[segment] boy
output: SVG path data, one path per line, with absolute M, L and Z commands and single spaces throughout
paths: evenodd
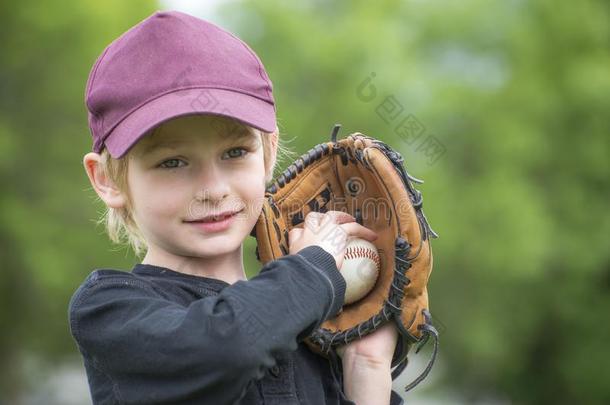
M 242 244 L 259 217 L 265 185 L 271 178 L 279 145 L 272 86 L 260 60 L 249 47 L 233 35 L 203 20 L 178 12 L 156 12 L 110 44 L 95 63 L 87 82 L 86 97 L 94 150 L 84 156 L 84 165 L 93 188 L 109 209 L 105 219 L 110 238 L 116 242 L 127 240 L 138 254 L 145 251 L 145 257 L 129 272 L 107 269 L 93 271 L 72 296 L 69 309 L 71 332 L 83 357 L 93 402 L 101 404 L 382 404 L 403 402 L 391 388 L 390 365 L 398 335 L 391 324 L 340 350 L 342 373 L 337 377 L 332 371 L 328 360 L 309 351 L 301 341 L 325 320 L 338 314 L 343 303 L 346 282 L 338 271 L 343 259 L 343 251 L 332 247 L 315 230 L 320 227 L 341 227 L 345 238 L 355 236 L 374 241 L 376 235 L 345 213 L 308 214 L 306 227 L 290 232 L 290 254 L 265 265 L 257 276 L 246 281 L 242 259 Z

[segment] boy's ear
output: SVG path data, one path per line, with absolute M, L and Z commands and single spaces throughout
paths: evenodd
M 105 174 L 102 165 L 101 154 L 90 152 L 85 155 L 83 159 L 83 163 L 91 184 L 98 195 L 109 208 L 123 208 L 126 204 L 126 197 Z

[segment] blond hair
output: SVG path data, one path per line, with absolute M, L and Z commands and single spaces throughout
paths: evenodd
M 101 153 L 101 167 L 104 173 L 127 197 L 126 205 L 121 208 L 107 207 L 97 221 L 98 226 L 103 224 L 110 240 L 117 245 L 131 247 L 136 256 L 141 257 L 146 251 L 148 247 L 145 239 L 139 229 L 132 215 L 132 203 L 127 180 L 129 153 L 120 159 L 113 159 L 105 147 Z M 248 131 L 255 135 L 260 135 L 263 151 L 265 169 L 267 174 L 265 180 L 267 185 L 273 178 L 273 174 L 277 163 L 285 158 L 292 158 L 293 152 L 284 145 L 278 134 L 277 155 L 275 162 L 270 162 L 273 147 L 270 134 L 251 127 L 245 126 Z

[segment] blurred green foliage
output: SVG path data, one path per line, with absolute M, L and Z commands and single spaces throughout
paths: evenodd
M 96 202 L 83 168 L 82 157 L 91 147 L 84 101 L 84 88 L 90 68 L 105 46 L 118 35 L 154 11 L 157 5 L 150 1 L 108 1 L 102 2 L 61 0 L 50 2 L 26 0 L 18 2 L 0 2 L 0 13 L 3 17 L 0 32 L 3 46 L 0 64 L 1 91 L 0 96 L 0 177 L 4 191 L 0 196 L 0 234 L 3 268 L 0 274 L 0 292 L 3 303 L 0 309 L 0 403 L 15 404 L 20 393 L 29 389 L 21 367 L 24 358 L 30 353 L 35 353 L 53 362 L 76 351 L 67 326 L 67 303 L 74 289 L 93 268 L 129 263 L 124 254 L 112 252 L 101 227 L 95 228 L 94 222 L 103 208 Z
M 357 131 L 383 140 L 402 153 L 408 172 L 427 181 L 418 188 L 424 193 L 425 212 L 441 239 L 433 241 L 435 265 L 430 284 L 431 311 L 443 327 L 440 359 L 442 378 L 422 388 L 431 395 L 437 390 L 452 390 L 466 402 L 502 400 L 518 403 L 600 403 L 609 402 L 610 327 L 609 178 L 610 170 L 610 9 L 605 1 L 562 2 L 513 0 L 504 2 L 466 1 L 308 1 L 298 3 L 260 0 L 229 3 L 221 8 L 218 23 L 244 39 L 261 57 L 273 82 L 282 136 L 298 154 L 327 139 L 334 122 L 343 123 L 342 135 Z M 26 387 L 17 366 L 23 353 L 33 352 L 52 361 L 76 354 L 67 326 L 67 303 L 74 289 L 94 267 L 131 268 L 137 257 L 111 246 L 94 222 L 103 208 L 90 188 L 82 166 L 82 157 L 91 148 L 82 96 L 89 69 L 105 45 L 159 7 L 151 1 L 80 2 L 64 0 L 51 3 L 28 1 L 0 5 L 4 21 L 0 28 L 4 49 L 0 70 L 0 175 L 5 192 L 0 196 L 4 268 L 0 276 L 0 291 L 4 304 L 0 308 L 0 391 L 9 400 Z M 400 120 L 412 115 L 422 127 L 415 142 L 396 129 Z M 430 135 L 439 142 L 445 152 L 434 162 L 417 146 Z M 248 275 L 259 271 L 253 256 L 253 239 L 246 243 Z M 376 92 L 372 99 L 363 98 L 359 88 L 368 77 Z M 395 103 L 392 118 L 382 112 L 389 98 Z

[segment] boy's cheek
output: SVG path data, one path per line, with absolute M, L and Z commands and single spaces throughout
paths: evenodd
M 181 199 L 180 195 L 177 190 L 165 189 L 153 190 L 149 190 L 137 197 L 134 196 L 134 203 L 136 211 L 140 211 L 147 214 L 159 218 L 166 216 L 175 216 L 182 213 L 184 210 L 184 203 Z
M 267 173 L 267 171 L 265 170 L 263 162 L 257 162 L 257 164 L 252 166 L 249 170 L 242 172 L 241 177 L 248 177 L 251 185 L 260 184 L 264 184 Z

